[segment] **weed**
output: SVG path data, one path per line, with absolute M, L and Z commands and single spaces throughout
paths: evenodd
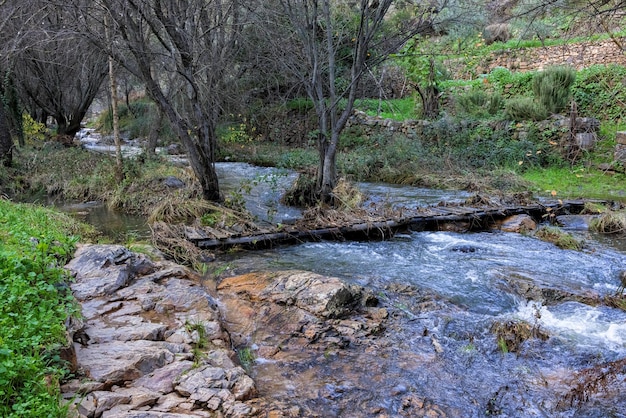
M 255 361 L 255 355 L 250 347 L 243 347 L 237 350 L 238 359 L 241 365 L 248 373 Z
M 552 243 L 562 249 L 577 250 L 581 250 L 583 246 L 582 242 L 571 235 L 571 234 L 564 231 L 558 227 L 552 226 L 545 226 L 540 228 L 535 232 L 534 236 L 544 241 Z

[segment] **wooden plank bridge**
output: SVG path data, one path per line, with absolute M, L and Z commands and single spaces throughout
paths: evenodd
M 587 200 L 560 200 L 556 202 L 512 206 L 433 206 L 423 207 L 407 216 L 380 220 L 373 222 L 354 222 L 347 225 L 308 229 L 302 229 L 288 224 L 273 229 L 244 234 L 218 232 L 209 228 L 205 229 L 189 228 L 186 232 L 186 238 L 202 249 L 224 249 L 236 246 L 252 249 L 265 248 L 283 244 L 327 240 L 376 240 L 387 239 L 399 232 L 444 230 L 454 224 L 456 230 L 472 231 L 492 229 L 497 222 L 514 215 L 527 214 L 537 221 L 560 215 L 581 213 Z M 607 203 L 597 201 L 593 203 Z

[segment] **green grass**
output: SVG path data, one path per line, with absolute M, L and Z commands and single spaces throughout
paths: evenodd
M 370 99 L 360 99 L 355 102 L 355 109 L 360 110 L 371 116 L 377 116 L 386 119 L 390 119 L 402 121 L 409 119 L 417 119 L 415 98 L 410 97 L 406 97 L 408 98 L 386 100 Z
M 0 305 L 0 417 L 65 417 L 68 409 L 60 403 L 60 391 L 58 383 L 67 373 L 67 369 L 59 357 L 59 349 L 68 344 L 65 328 L 65 320 L 77 311 L 73 297 L 67 289 L 69 274 L 63 268 L 73 253 L 77 237 L 73 235 L 82 229 L 78 223 L 67 216 L 42 208 L 0 200 Z
M 583 167 L 560 167 L 537 168 L 531 169 L 522 174 L 524 179 L 536 185 L 536 189 L 534 191 L 541 195 L 552 195 L 558 198 L 578 198 L 582 197 L 589 198 L 605 199 L 626 200 L 626 176 L 623 174 L 608 174 L 596 169 Z

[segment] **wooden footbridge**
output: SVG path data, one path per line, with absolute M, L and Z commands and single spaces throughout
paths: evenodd
M 466 231 L 484 230 L 497 228 L 497 224 L 506 218 L 515 215 L 526 214 L 538 221 L 546 220 L 560 215 L 581 213 L 589 200 L 574 200 L 563 201 L 512 206 L 469 206 L 465 205 L 445 206 L 430 206 L 417 209 L 407 215 L 366 221 L 352 221 L 344 225 L 337 225 L 314 228 L 296 225 L 282 225 L 246 233 L 238 233 L 231 230 L 218 230 L 214 228 L 185 228 L 185 237 L 201 249 L 224 249 L 237 246 L 250 249 L 266 248 L 283 244 L 327 240 L 375 240 L 388 239 L 398 232 L 447 230 Z M 607 202 L 593 201 L 601 204 Z

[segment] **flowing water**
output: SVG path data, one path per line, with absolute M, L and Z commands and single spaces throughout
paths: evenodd
M 626 416 L 626 400 L 615 394 L 624 389 L 624 371 L 606 378 L 606 387 L 602 387 L 594 367 L 603 367 L 626 356 L 626 313 L 597 302 L 604 296 L 613 295 L 620 285 L 619 274 L 626 266 L 626 253 L 592 241 L 584 252 L 568 251 L 520 234 L 493 232 L 463 234 L 443 232 L 420 232 L 401 236 L 385 242 L 310 243 L 249 255 L 249 262 L 257 269 L 302 269 L 338 277 L 374 290 L 396 318 L 395 325 L 385 333 L 385 344 L 372 353 L 355 351 L 342 353 L 334 363 L 311 358 L 307 366 L 309 373 L 299 374 L 273 363 L 258 362 L 255 377 L 262 387 L 266 384 L 269 392 L 287 399 L 301 398 L 308 409 L 329 411 L 326 416 L 375 416 L 378 409 L 402 415 L 403 403 L 412 394 L 448 416 Z M 549 337 L 527 339 L 514 354 L 502 348 L 493 330 L 494 324 L 527 323 Z M 349 396 L 362 401 L 354 415 L 344 409 L 333 411 L 338 398 Z M 580 387 L 575 377 L 586 370 L 592 377 Z M 316 389 L 311 382 L 326 382 Z M 581 392 L 590 394 L 586 401 Z
M 626 357 L 626 312 L 603 304 L 603 298 L 615 294 L 620 286 L 620 273 L 626 269 L 626 239 L 591 235 L 581 223 L 570 231 L 587 242 L 584 251 L 561 250 L 553 245 L 521 234 L 494 232 L 467 233 L 435 232 L 414 232 L 381 242 L 327 242 L 309 243 L 256 252 L 239 252 L 226 261 L 233 271 L 301 269 L 342 278 L 372 290 L 390 314 L 389 326 L 372 347 L 351 347 L 320 357 L 303 358 L 298 362 L 276 362 L 258 357 L 251 371 L 261 394 L 299 406 L 303 416 L 377 417 L 402 416 L 611 417 L 626 417 L 626 366 L 619 362 Z M 293 180 L 294 174 L 236 163 L 224 163 L 217 166 L 224 192 L 246 195 L 247 207 L 260 219 L 275 221 L 299 216 L 299 211 L 276 204 L 276 199 Z M 392 204 L 424 205 L 443 200 L 464 200 L 468 194 L 403 187 L 362 184 L 371 201 L 387 200 Z M 528 324 L 531 334 L 517 340 L 514 350 L 501 342 L 516 334 L 515 324 Z M 511 332 L 497 336 L 497 329 Z

